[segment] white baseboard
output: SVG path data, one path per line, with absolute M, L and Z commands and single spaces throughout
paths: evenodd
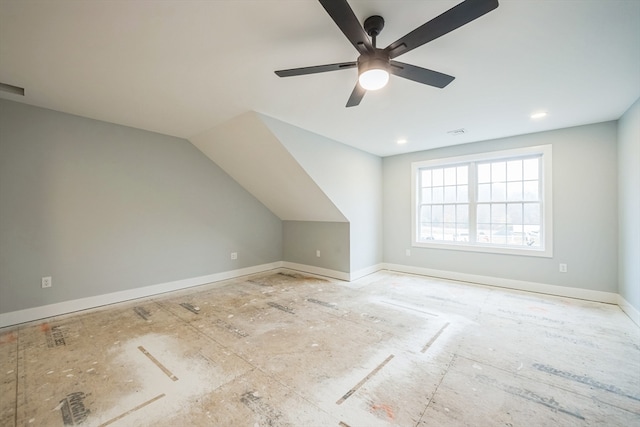
M 324 268 L 301 264 L 284 261 L 281 263 L 281 267 L 297 271 L 333 278 L 346 281 L 350 281 L 350 273 L 333 270 Z
M 346 281 L 353 281 L 380 270 L 388 270 L 499 287 L 607 303 L 616 304 L 640 327 L 640 312 L 621 296 L 615 293 L 574 288 L 524 281 L 469 274 L 396 264 L 381 263 L 350 273 L 283 261 L 271 263 L 218 273 L 101 295 L 73 300 L 5 313 L 0 313 L 0 328 L 112 304 L 213 283 L 279 268 L 283 268 Z
M 350 273 L 301 264 L 293 263 L 284 261 L 282 263 L 282 267 L 298 271 L 321 276 L 333 278 L 345 281 L 353 281 L 378 271 L 385 269 L 384 264 L 378 264 Z
M 385 264 L 376 264 L 369 267 L 350 273 L 350 281 L 354 281 L 366 276 L 385 269 Z
M 633 322 L 640 327 L 640 311 L 630 304 L 625 298 L 618 294 L 618 305 L 628 317 L 630 317 Z
M 266 271 L 282 267 L 282 261 L 271 263 L 197 277 L 159 284 L 106 294 L 83 298 L 5 313 L 0 313 L 0 328 L 60 315 L 107 305 L 184 289 Z
M 560 286 L 526 281 L 485 276 L 449 271 L 438 270 L 426 268 L 386 263 L 385 269 L 393 271 L 422 275 L 446 279 L 504 288 L 573 298 L 606 303 L 615 304 L 619 304 L 619 295 L 615 293 Z

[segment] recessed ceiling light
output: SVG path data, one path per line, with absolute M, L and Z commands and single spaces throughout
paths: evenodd
M 547 112 L 539 112 L 531 114 L 530 118 L 533 119 L 539 119 L 544 117 L 547 116 Z
M 407 142 L 407 140 L 405 139 L 399 139 L 395 142 L 399 145 L 406 144 Z

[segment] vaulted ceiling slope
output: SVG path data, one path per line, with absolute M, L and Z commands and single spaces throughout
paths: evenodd
M 330 199 L 292 156 L 255 112 L 248 112 L 189 139 L 191 142 L 282 220 L 348 222 L 345 217 Z
M 402 56 L 402 61 L 455 76 L 455 80 L 442 90 L 395 77 L 380 91 L 367 93 L 358 108 L 344 108 L 357 76 L 356 69 L 280 79 L 273 70 L 356 60 L 357 53 L 317 0 L 124 1 L 28 0 L 0 0 L 0 82 L 24 88 L 25 96 L 0 91 L 0 97 L 61 111 L 185 138 L 196 136 L 247 111 L 255 111 L 379 156 L 618 119 L 640 95 L 640 0 L 500 0 L 499 8 L 458 29 Z M 386 24 L 377 41 L 383 47 L 457 4 L 462 0 L 352 0 L 348 1 L 360 22 L 374 14 L 383 15 Z M 532 121 L 528 115 L 539 110 L 549 111 L 545 120 Z M 449 135 L 448 131 L 465 128 L 465 134 Z M 409 141 L 401 146 L 394 144 L 399 137 Z

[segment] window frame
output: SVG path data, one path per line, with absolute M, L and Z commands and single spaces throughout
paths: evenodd
M 552 258 L 553 254 L 552 189 L 552 146 L 549 144 L 481 153 L 461 156 L 424 160 L 411 163 L 411 247 L 490 253 L 544 257 Z M 522 246 L 510 246 L 487 243 L 450 241 L 434 241 L 430 242 L 418 241 L 419 219 L 420 221 L 419 171 L 424 168 L 444 168 L 468 164 L 469 168 L 468 188 L 469 198 L 469 235 L 477 226 L 476 209 L 479 203 L 477 199 L 477 164 L 487 162 L 505 160 L 533 156 L 540 156 L 540 195 L 539 199 L 541 204 L 540 221 L 540 247 Z

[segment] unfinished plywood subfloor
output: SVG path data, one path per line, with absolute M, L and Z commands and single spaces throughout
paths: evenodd
M 617 306 L 471 285 L 383 271 L 351 283 L 311 277 L 283 269 L 179 292 L 0 330 L 1 426 L 88 426 L 350 426 L 625 426 L 640 425 L 640 331 Z

